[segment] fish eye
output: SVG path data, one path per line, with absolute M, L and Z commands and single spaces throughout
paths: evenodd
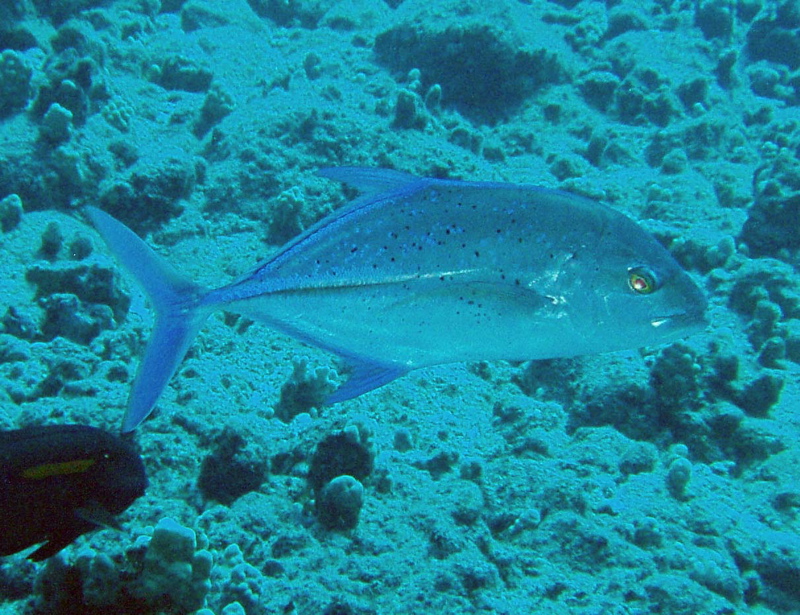
M 659 284 L 656 276 L 653 271 L 646 267 L 637 266 L 633 267 L 628 270 L 628 285 L 636 294 L 643 295 L 648 295 L 658 290 Z

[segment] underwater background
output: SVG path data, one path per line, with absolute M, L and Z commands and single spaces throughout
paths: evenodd
M 183 274 L 213 288 L 246 273 L 309 225 L 356 195 L 314 173 L 337 164 L 392 168 L 424 176 L 539 184 L 593 197 L 629 215 L 654 234 L 707 291 L 710 302 L 707 331 L 666 347 L 527 363 L 472 363 L 425 368 L 345 404 L 315 408 L 319 393 L 343 379 L 337 359 L 231 313 L 212 315 L 150 418 L 136 432 L 150 487 L 121 517 L 123 529 L 89 533 L 46 562 L 32 563 L 21 554 L 0 559 L 0 614 L 359 614 L 427 613 L 800 614 L 800 3 L 751 0 L 119 0 L 3 0 L 0 14 L 0 428 L 75 422 L 117 431 L 152 320 L 145 299 L 80 213 L 85 205 L 99 206 L 129 225 Z

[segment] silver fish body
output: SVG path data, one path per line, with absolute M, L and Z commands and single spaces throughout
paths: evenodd
M 354 368 L 351 377 L 328 401 L 349 399 L 390 381 L 412 369 L 448 362 L 501 359 L 521 360 L 562 357 L 640 347 L 677 340 L 703 327 L 706 301 L 701 290 L 651 235 L 623 214 L 577 195 L 532 186 L 419 178 L 392 171 L 352 168 L 322 170 L 322 175 L 354 185 L 369 194 L 326 217 L 248 275 L 220 289 L 205 291 L 182 279 L 122 224 L 93 208 L 89 215 L 112 249 L 142 282 L 156 308 L 156 328 L 133 388 L 124 430 L 133 429 L 150 411 L 205 317 L 216 308 L 239 312 L 345 358 Z

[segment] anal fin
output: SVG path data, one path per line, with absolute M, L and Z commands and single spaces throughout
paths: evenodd
M 390 366 L 349 359 L 349 362 L 352 366 L 352 372 L 347 381 L 325 399 L 325 404 L 334 404 L 354 398 L 380 387 L 407 373 L 408 369 L 398 366 Z

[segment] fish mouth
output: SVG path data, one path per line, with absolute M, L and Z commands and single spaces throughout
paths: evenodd
M 683 311 L 661 315 L 651 318 L 650 323 L 653 328 L 660 329 L 678 329 L 694 331 L 699 331 L 705 328 L 707 321 L 705 317 L 704 310 L 693 310 L 689 311 Z
M 708 305 L 708 301 L 704 293 L 693 283 L 689 282 L 678 296 L 679 298 L 662 313 L 656 313 L 650 320 L 651 327 L 660 331 L 669 330 L 684 332 L 688 334 L 702 331 L 707 325 L 706 312 Z

